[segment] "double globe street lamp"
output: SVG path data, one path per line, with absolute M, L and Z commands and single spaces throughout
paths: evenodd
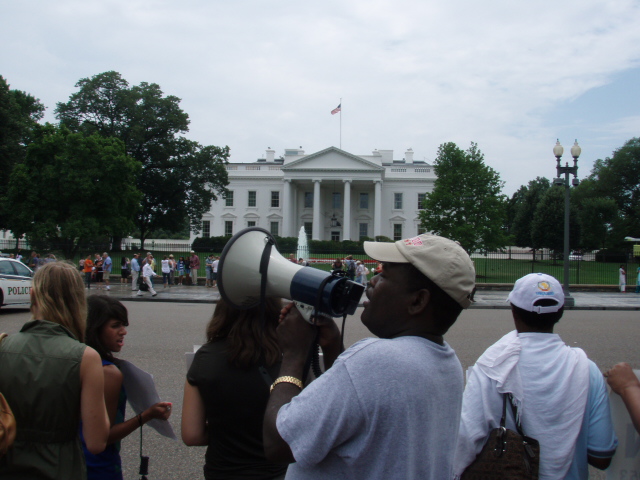
M 569 162 L 565 162 L 565 166 L 561 166 L 561 158 L 564 152 L 564 149 L 558 139 L 553 149 L 553 153 L 557 161 L 557 178 L 554 178 L 553 185 L 565 186 L 564 245 L 564 257 L 563 261 L 564 271 L 563 290 L 565 298 L 565 307 L 573 307 L 575 304 L 575 299 L 570 295 L 569 288 L 569 267 L 570 247 L 569 243 L 570 221 L 570 185 L 577 186 L 579 182 L 577 175 L 578 168 L 577 164 L 578 158 L 581 153 L 581 149 L 576 140 L 571 149 L 571 154 L 573 158 L 573 166 L 569 166 Z M 572 174 L 573 178 L 570 184 L 570 174 Z M 564 173 L 564 178 L 561 177 Z

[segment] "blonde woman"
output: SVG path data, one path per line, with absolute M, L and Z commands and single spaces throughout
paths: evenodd
M 109 430 L 109 425 L 104 398 L 104 380 L 100 356 L 95 350 L 83 344 L 87 309 L 82 278 L 74 266 L 63 262 L 53 262 L 42 265 L 34 275 L 31 296 L 32 320 L 26 323 L 19 333 L 7 337 L 0 345 L 0 388 L 12 408 L 18 427 L 18 434 L 13 447 L 0 464 L 0 477 L 4 480 L 31 478 L 46 479 L 86 479 L 85 461 L 78 434 L 79 420 L 83 421 L 83 432 L 89 451 L 97 453 L 105 449 Z

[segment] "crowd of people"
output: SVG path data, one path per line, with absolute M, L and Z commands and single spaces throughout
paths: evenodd
M 586 479 L 589 465 L 606 470 L 619 445 L 612 422 L 605 382 L 623 398 L 636 428 L 640 431 L 640 383 L 628 364 L 620 364 L 603 374 L 581 349 L 566 346 L 554 329 L 564 314 L 564 295 L 560 283 L 550 275 L 535 273 L 518 279 L 508 297 L 514 329 L 487 349 L 468 373 L 466 386 L 460 361 L 444 337 L 464 309 L 469 308 L 475 284 L 474 264 L 458 243 L 439 236 L 426 234 L 393 243 L 364 242 L 365 251 L 378 265 L 366 285 L 361 321 L 375 337 L 363 339 L 344 350 L 340 330 L 332 319 L 318 318 L 314 324 L 305 321 L 293 303 L 283 304 L 281 299 L 266 299 L 263 306 L 240 310 L 220 299 L 206 328 L 206 343 L 196 353 L 185 380 L 181 432 L 185 445 L 207 445 L 203 478 L 308 479 L 346 478 L 389 479 L 462 479 L 487 441 L 491 430 L 498 427 L 507 401 L 506 429 L 520 429 L 539 442 L 539 479 Z M 123 377 L 114 354 L 122 350 L 129 320 L 125 306 L 108 296 L 86 296 L 78 269 L 59 261 L 39 267 L 32 285 L 32 321 L 0 343 L 0 388 L 15 411 L 19 432 L 13 447 L 0 461 L 0 478 L 83 478 L 122 479 L 118 442 L 152 418 L 167 420 L 172 405 L 163 401 L 126 420 Z M 334 261 L 332 269 L 361 282 L 367 275 L 351 257 Z M 322 349 L 325 372 L 310 382 L 308 357 L 315 344 Z M 130 268 L 145 280 L 156 275 L 151 254 L 141 261 L 134 255 Z M 207 286 L 215 287 L 214 256 L 206 258 Z M 181 257 L 175 264 L 180 282 L 187 271 L 187 261 Z

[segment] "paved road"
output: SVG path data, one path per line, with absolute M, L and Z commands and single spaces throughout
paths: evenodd
M 130 313 L 131 324 L 121 356 L 153 374 L 162 400 L 174 402 L 174 413 L 169 421 L 179 437 L 183 385 L 186 371 L 184 353 L 192 350 L 192 345 L 203 343 L 205 327 L 214 307 L 211 303 L 156 302 L 159 296 L 146 302 L 133 301 L 125 303 Z M 640 368 L 640 352 L 638 348 L 638 325 L 640 314 L 636 311 L 609 310 L 605 311 L 574 310 L 567 312 L 556 330 L 568 345 L 582 347 L 603 370 L 619 361 L 628 361 L 635 368 Z M 445 338 L 455 349 L 465 370 L 487 347 L 513 328 L 508 309 L 472 309 L 464 312 Z M 144 452 L 151 457 L 149 480 L 164 480 L 202 478 L 204 447 L 188 447 L 160 436 L 145 426 L 144 433 Z M 137 478 L 139 438 L 136 432 L 122 442 L 122 453 L 126 479 Z M 0 309 L 0 332 L 15 333 L 30 316 L 26 309 L 4 309 Z M 369 334 L 359 321 L 360 308 L 356 315 L 346 320 L 345 341 L 347 346 Z

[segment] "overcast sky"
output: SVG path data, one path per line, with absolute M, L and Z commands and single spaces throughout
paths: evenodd
M 370 154 L 373 149 L 394 149 L 394 158 L 403 158 L 407 148 L 413 148 L 416 159 L 434 160 L 439 144 L 451 141 L 464 149 L 476 141 L 489 164 L 506 183 L 504 193 L 509 195 L 537 176 L 555 177 L 555 160 L 551 152 L 557 137 L 565 147 L 565 160 L 570 160 L 569 150 L 576 137 L 582 148 L 578 176 L 588 176 L 594 160 L 606 157 L 632 137 L 640 135 L 640 3 L 636 0 L 542 0 L 533 2 L 452 0 L 327 0 L 319 2 L 280 0 L 146 0 L 0 0 L 0 72 L 14 89 L 24 90 L 40 99 L 47 108 L 46 120 L 54 121 L 55 103 L 67 101 L 79 79 L 115 69 L 131 84 L 158 83 L 165 94 L 176 95 L 191 119 L 189 137 L 203 144 L 229 145 L 233 162 L 254 162 L 270 146 L 281 156 L 286 148 L 301 147 L 309 154 L 334 145 L 355 154 Z M 342 116 L 329 114 L 342 101 Z

